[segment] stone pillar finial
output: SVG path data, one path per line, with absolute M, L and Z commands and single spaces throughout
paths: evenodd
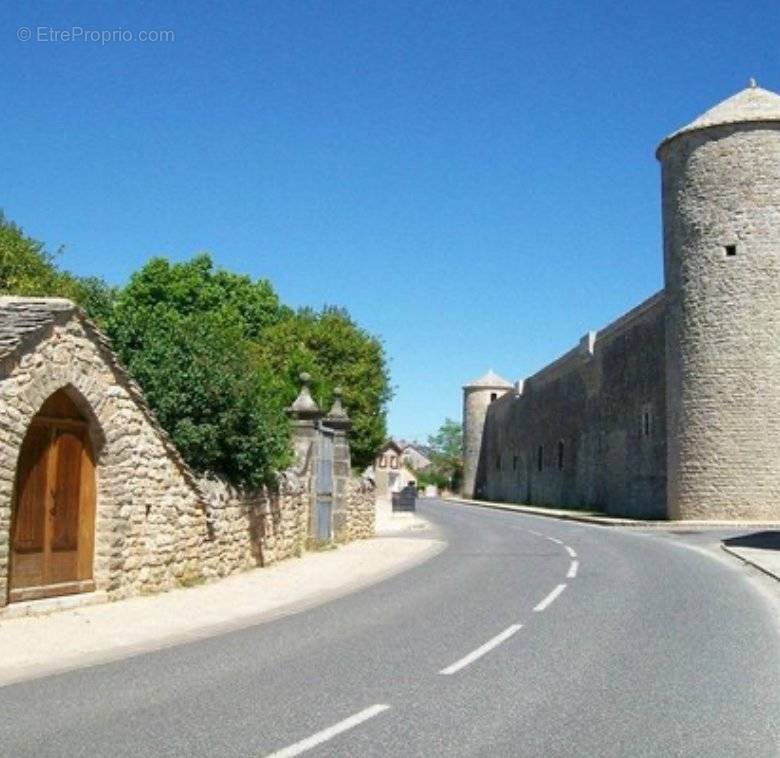
M 302 372 L 299 377 L 302 385 L 299 395 L 289 408 L 286 409 L 286 413 L 292 418 L 301 420 L 321 418 L 322 413 L 319 407 L 312 397 L 309 386 L 311 381 L 311 376 L 306 372 Z
M 352 422 L 343 406 L 342 401 L 343 393 L 341 387 L 338 386 L 333 389 L 334 400 L 331 408 L 324 420 L 329 427 L 347 432 L 351 428 Z

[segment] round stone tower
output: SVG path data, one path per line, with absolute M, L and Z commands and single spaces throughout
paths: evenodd
M 488 407 L 496 399 L 512 389 L 512 384 L 490 370 L 485 375 L 463 386 L 463 477 L 462 494 L 466 497 L 474 497 L 476 480 L 481 448 L 484 425 Z
M 667 492 L 669 517 L 680 519 L 716 518 L 737 519 L 777 518 L 780 508 L 780 97 L 751 83 L 748 87 L 663 140 L 656 154 L 662 165 L 662 190 L 666 303 Z

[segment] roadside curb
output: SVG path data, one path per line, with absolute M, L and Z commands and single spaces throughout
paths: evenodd
M 721 547 L 723 551 L 733 556 L 742 562 L 758 570 L 777 581 L 780 581 L 780 574 L 766 566 L 744 555 L 738 550 L 721 543 Z
M 693 527 L 722 527 L 738 529 L 750 529 L 765 528 L 780 529 L 780 522 L 750 521 L 688 520 L 642 520 L 611 517 L 558 509 L 552 509 L 529 506 L 451 497 L 440 499 L 445 503 L 458 503 L 471 506 L 544 517 L 608 527 L 624 527 L 673 530 L 678 528 L 689 529 Z

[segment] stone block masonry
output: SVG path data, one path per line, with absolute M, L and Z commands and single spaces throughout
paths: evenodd
M 639 518 L 663 518 L 665 514 L 666 464 L 664 341 L 665 330 L 663 293 L 659 293 L 605 329 L 586 335 L 577 347 L 490 404 L 487 412 L 477 470 L 477 493 L 487 499 L 538 505 L 554 505 L 570 508 L 600 508 L 611 514 Z
M 540 505 L 600 508 L 612 515 L 651 518 L 739 520 L 774 520 L 780 518 L 780 163 L 780 97 L 752 84 L 665 139 L 656 152 L 662 166 L 664 290 L 605 329 L 585 336 L 579 346 L 511 391 L 490 392 L 479 384 L 464 387 L 465 475 L 467 496 L 473 479 L 476 496 Z M 490 384 L 500 387 L 500 378 L 492 376 Z
M 69 301 L 0 298 L 0 589 L 0 607 L 8 601 L 13 510 L 19 484 L 17 475 L 22 444 L 39 409 L 55 392 L 64 392 L 86 421 L 95 467 L 94 557 L 92 567 L 95 589 L 104 591 L 113 599 L 154 592 L 209 580 L 302 554 L 308 537 L 312 489 L 312 455 L 296 470 L 281 473 L 274 491 L 241 492 L 220 481 L 195 477 L 156 420 L 137 385 L 129 378 L 96 328 Z M 346 478 L 345 540 L 373 534 L 372 494 L 364 484 Z

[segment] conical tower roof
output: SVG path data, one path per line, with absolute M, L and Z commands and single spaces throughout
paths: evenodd
M 464 385 L 464 389 L 471 389 L 475 388 L 486 389 L 503 389 L 512 388 L 512 383 L 499 376 L 490 369 L 486 374 L 475 380 Z
M 750 85 L 741 91 L 723 101 L 703 114 L 686 126 L 674 132 L 663 140 L 659 146 L 656 154 L 660 158 L 661 151 L 670 141 L 683 134 L 717 126 L 740 123 L 759 122 L 780 122 L 780 94 L 758 87 L 752 79 Z

